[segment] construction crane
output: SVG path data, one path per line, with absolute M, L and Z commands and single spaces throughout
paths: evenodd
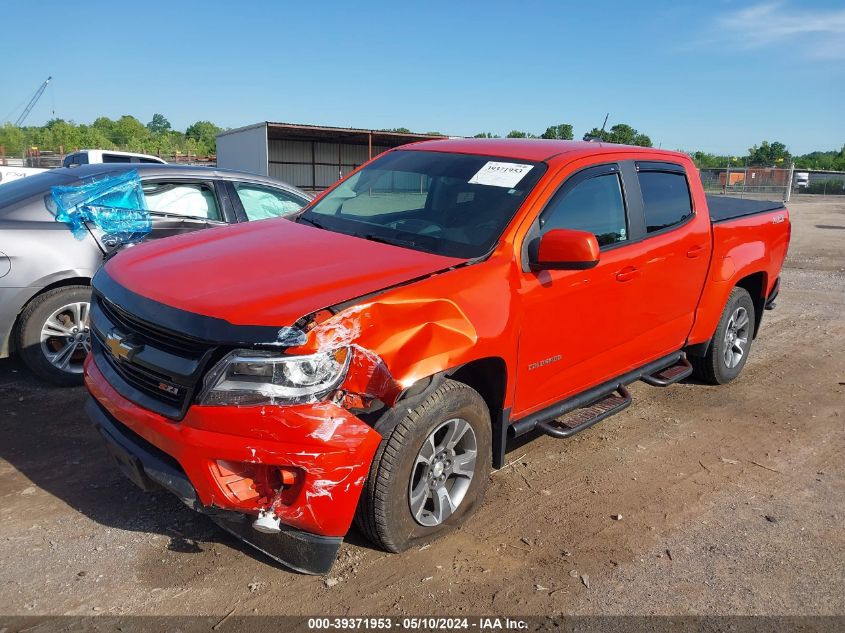
M 50 75 L 40 86 L 22 113 L 15 122 L 15 127 L 20 127 L 35 105 L 42 95 L 52 78 Z

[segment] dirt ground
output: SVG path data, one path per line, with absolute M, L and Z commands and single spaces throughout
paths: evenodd
M 427 547 L 397 556 L 374 550 L 354 531 L 349 537 L 329 578 L 301 576 L 269 563 L 167 494 L 144 494 L 120 475 L 82 412 L 83 389 L 57 390 L 38 383 L 14 360 L 0 361 L 0 613 L 8 615 L 85 614 L 251 614 L 414 615 L 545 614 L 769 614 L 774 615 L 845 614 L 845 247 L 845 200 L 792 203 L 793 239 L 776 311 L 768 312 L 741 379 L 724 388 L 687 383 L 664 389 L 633 385 L 634 406 L 568 441 L 542 437 L 510 450 L 507 467 L 494 473 L 485 504 L 461 531 Z

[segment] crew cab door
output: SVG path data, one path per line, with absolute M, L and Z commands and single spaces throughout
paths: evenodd
M 535 239 L 551 228 L 570 228 L 594 232 L 602 249 L 597 267 L 583 271 L 522 272 L 524 314 L 518 354 L 517 389 L 514 417 L 533 412 L 682 348 L 690 331 L 707 272 L 712 248 L 709 218 L 704 210 L 697 212 L 683 165 L 625 160 L 614 164 L 575 172 L 557 191 L 538 217 L 526 240 Z
M 611 163 L 579 170 L 563 183 L 536 218 L 524 241 L 521 277 L 522 324 L 518 352 L 517 384 L 514 417 L 533 412 L 611 377 L 636 360 L 634 340 L 642 325 L 643 303 L 643 284 L 632 263 L 638 252 L 638 244 L 632 241 L 627 199 L 638 196 L 635 171 L 629 163 L 623 173 L 623 163 Z M 583 270 L 545 270 L 532 273 L 528 268 L 526 250 L 547 231 L 557 227 L 588 231 L 596 235 L 600 248 L 600 261 L 594 268 Z
M 637 347 L 648 361 L 681 349 L 685 344 L 693 325 L 695 314 L 706 278 L 712 252 L 712 233 L 703 195 L 697 199 L 702 208 L 696 208 L 697 196 L 693 195 L 689 176 L 682 165 L 674 163 L 638 161 L 634 163 L 642 203 L 637 210 L 641 214 L 644 233 L 640 239 L 640 252 L 636 264 L 641 274 L 644 293 L 641 314 L 643 329 L 638 335 Z

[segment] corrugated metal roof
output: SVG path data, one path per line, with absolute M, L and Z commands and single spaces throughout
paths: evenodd
M 394 132 L 381 130 L 310 125 L 268 121 L 254 124 L 222 132 L 217 137 L 259 127 L 266 126 L 269 140 L 288 140 L 321 141 L 328 140 L 353 144 L 367 144 L 371 142 L 375 145 L 394 147 L 417 141 L 441 139 L 449 137 L 435 135 Z

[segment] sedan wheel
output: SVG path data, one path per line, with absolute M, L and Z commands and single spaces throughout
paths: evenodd
M 59 370 L 75 374 L 81 374 L 85 358 L 90 351 L 90 329 L 89 316 L 90 304 L 86 302 L 76 302 L 62 307 L 53 312 L 44 323 L 41 333 L 41 349 L 48 361 Z
M 17 350 L 26 364 L 36 375 L 57 385 L 70 386 L 82 384 L 83 364 L 91 348 L 91 339 L 89 318 L 91 295 L 90 287 L 75 285 L 56 288 L 45 292 L 31 300 L 19 317 L 17 337 Z

